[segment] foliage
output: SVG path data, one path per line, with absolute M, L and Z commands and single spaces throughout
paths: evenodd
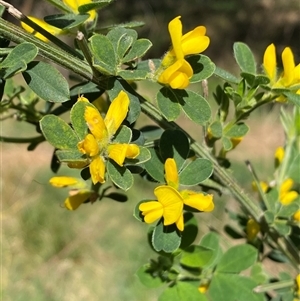
M 96 31 L 98 11 L 110 4 L 111 0 L 93 1 L 48 1 L 62 10 L 62 14 L 45 17 L 44 21 L 26 17 L 4 1 L 0 1 L 22 24 L 28 32 L 0 18 L 1 50 L 1 112 L 4 116 L 14 111 L 21 121 L 36 125 L 37 138 L 0 137 L 3 142 L 28 143 L 31 151 L 45 140 L 53 146 L 52 171 L 58 174 L 61 164 L 67 165 L 75 176 L 58 175 L 50 179 L 51 186 L 70 189 L 64 204 L 66 209 L 75 210 L 87 203 L 94 203 L 108 196 L 107 189 L 114 186 L 126 191 L 134 188 L 134 175 L 139 175 L 143 180 L 157 183 L 151 200 L 142 195 L 134 210 L 134 216 L 138 221 L 152 224 L 147 234 L 150 246 L 157 254 L 157 259 L 152 259 L 137 271 L 140 281 L 148 287 L 166 286 L 158 300 L 228 300 L 228 295 L 234 300 L 289 300 L 299 297 L 299 278 L 269 276 L 264 271 L 265 258 L 290 265 L 297 271 L 299 242 L 299 214 L 300 84 L 300 65 L 295 66 L 292 50 L 288 47 L 282 52 L 283 72 L 277 74 L 275 45 L 268 46 L 263 58 L 263 70 L 258 69 L 254 55 L 246 44 L 238 42 L 233 45 L 234 57 L 240 69 L 240 74 L 234 75 L 218 67 L 206 56 L 201 54 L 208 46 L 210 40 L 203 25 L 183 35 L 180 17 L 174 18 L 169 25 L 172 46 L 162 59 L 142 59 L 152 45 L 149 39 L 139 39 L 133 23 L 113 27 L 105 33 Z M 272 103 L 281 106 L 281 122 L 286 136 L 285 145 L 275 152 L 274 173 L 268 177 L 273 179 L 267 183 L 259 179 L 251 163 L 247 165 L 253 177 L 253 186 L 256 191 L 250 198 L 231 175 L 228 152 L 236 151 L 249 130 L 247 122 L 260 107 Z M 214 201 L 214 194 L 221 194 L 228 190 L 242 208 L 237 211 L 226 210 L 237 226 L 226 225 L 224 230 L 232 239 L 243 238 L 242 242 L 224 247 L 225 236 L 219 231 L 210 231 L 196 242 L 199 225 L 195 216 L 206 214 L 220 205 Z M 182 113 L 204 132 L 204 140 L 195 139 L 176 122 Z M 148 81 L 160 84 L 154 101 L 146 100 L 137 88 L 140 81 Z M 222 83 L 213 92 L 216 110 L 209 101 L 207 81 L 212 76 L 218 77 Z M 69 82 L 51 62 L 58 64 L 72 72 L 78 83 L 69 88 Z M 18 84 L 13 77 L 20 73 L 28 86 L 34 93 L 25 98 L 26 89 Z M 74 37 L 74 47 L 70 47 L 54 35 L 68 34 Z M 136 126 L 145 114 L 158 126 Z M 203 94 L 189 89 L 190 84 L 202 82 Z M 115 194 L 114 199 L 122 200 L 125 195 Z M 65 113 L 69 116 L 67 122 L 62 118 Z

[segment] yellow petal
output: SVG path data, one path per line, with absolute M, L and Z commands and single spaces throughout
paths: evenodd
M 276 58 L 276 50 L 274 44 L 270 44 L 265 51 L 264 55 L 263 62 L 264 69 L 268 77 L 270 78 L 271 82 L 271 83 L 275 81 L 276 77 L 276 63 L 277 65 Z
M 165 167 L 164 165 L 165 171 L 165 178 L 168 185 L 174 187 L 172 188 L 178 189 L 179 185 L 179 180 L 177 168 L 175 160 L 172 158 L 168 158 L 165 162 Z
M 287 88 L 292 82 L 294 77 L 294 73 L 295 65 L 293 53 L 289 47 L 286 47 L 282 53 L 282 59 L 284 72 L 282 77 L 284 81 L 284 84 Z
M 112 102 L 105 117 L 104 121 L 108 132 L 109 137 L 110 137 L 115 134 L 118 129 L 125 118 L 127 114 L 130 101 L 128 95 L 123 91 L 121 91 L 118 95 Z
M 204 195 L 203 193 L 199 193 L 191 192 L 185 193 L 188 191 L 182 191 L 181 193 L 183 196 L 183 200 L 184 204 L 196 209 L 200 211 L 210 212 L 211 211 L 214 209 L 213 199 L 213 195 Z
M 154 190 L 154 194 L 155 194 L 159 202 L 162 204 L 163 208 L 164 225 L 169 225 L 174 223 L 177 222 L 181 215 L 183 210 L 183 201 L 181 196 L 179 192 L 173 188 L 169 186 L 159 186 Z
M 182 50 L 184 54 L 184 56 L 193 54 L 197 54 L 202 52 L 208 48 L 210 41 L 209 37 L 205 36 L 206 30 L 205 26 L 200 26 L 198 27 L 184 35 L 181 42 Z
M 61 34 L 62 32 L 62 30 L 47 23 L 43 20 L 33 17 L 29 16 L 28 18 L 35 23 L 50 33 L 55 36 Z M 28 25 L 23 22 L 21 22 L 21 25 L 27 32 L 35 34 L 34 35 L 34 36 L 45 42 L 48 42 L 48 39 L 41 34 L 37 32 L 32 28 Z
M 298 297 L 300 294 L 300 275 L 299 273 L 296 277 L 297 291 Z
M 284 157 L 285 152 L 284 148 L 280 146 L 280 147 L 277 148 L 275 152 L 275 167 L 278 167 L 281 163 Z
M 144 221 L 149 224 L 153 223 L 155 221 L 163 216 L 163 207 L 159 202 L 155 201 L 149 201 L 151 202 L 146 202 L 139 205 L 139 210 L 143 212 L 142 213 L 144 216 Z
M 52 177 L 49 181 L 50 184 L 55 187 L 66 187 L 78 184 L 80 181 L 79 179 L 72 177 L 63 176 L 59 177 Z
M 140 154 L 140 147 L 139 149 L 138 145 L 134 144 L 128 144 L 128 146 L 126 152 L 126 158 L 134 159 L 135 158 Z
M 287 178 L 287 179 L 283 181 L 280 187 L 280 197 L 282 196 L 289 191 L 290 191 L 294 184 L 294 183 L 293 179 L 289 178 Z
M 87 134 L 84 140 L 80 141 L 77 146 L 78 146 L 79 151 L 84 154 L 86 154 L 91 157 L 95 156 L 95 155 L 99 154 L 100 150 L 97 142 L 95 138 L 92 134 Z
M 179 230 L 182 231 L 184 230 L 184 220 L 183 215 L 182 213 L 176 222 L 176 225 Z
M 298 210 L 294 213 L 293 218 L 294 220 L 298 222 L 300 222 L 300 210 Z
M 125 159 L 128 146 L 128 144 L 110 144 L 108 147 L 108 157 L 116 162 L 119 166 L 123 166 L 124 161 Z
M 172 43 L 173 49 L 174 52 L 177 59 L 183 59 L 184 57 L 181 44 L 182 34 L 182 24 L 180 20 L 181 16 L 179 16 L 170 21 L 168 27 Z
M 100 183 L 104 183 L 105 181 L 105 177 L 104 179 L 105 173 L 105 163 L 102 157 L 98 156 L 92 161 L 89 167 L 92 180 L 93 184 Z
M 92 193 L 90 191 L 86 191 L 82 190 L 84 191 L 79 191 L 78 193 L 68 197 L 65 201 L 64 206 L 69 210 L 75 210 L 84 202 L 88 200 Z
M 99 141 L 107 139 L 107 130 L 103 119 L 101 115 L 97 109 L 95 107 L 91 106 L 87 106 L 85 110 L 85 112 L 84 117 L 91 132 L 95 137 Z
M 286 193 L 280 198 L 280 200 L 281 204 L 285 206 L 285 205 L 289 205 L 291 203 L 298 197 L 298 193 L 295 191 L 290 191 Z
M 174 89 L 182 89 L 186 88 L 189 84 L 189 79 L 193 74 L 193 70 L 187 61 L 183 60 L 178 60 L 172 65 L 162 72 L 162 73 L 159 77 L 158 82 L 169 85 Z
M 294 79 L 293 84 L 298 84 L 296 85 L 300 84 L 300 64 L 298 64 L 294 69 L 294 76 L 293 74 Z

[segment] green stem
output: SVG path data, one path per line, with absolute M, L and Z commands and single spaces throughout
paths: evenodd
M 284 281 L 276 282 L 272 283 L 264 284 L 258 286 L 253 289 L 254 292 L 258 293 L 262 293 L 267 292 L 272 290 L 276 290 L 285 288 L 292 287 L 295 285 L 294 280 L 288 280 Z

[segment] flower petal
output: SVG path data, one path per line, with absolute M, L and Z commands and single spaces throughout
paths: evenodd
M 294 183 L 293 179 L 289 178 L 287 178 L 287 179 L 283 181 L 280 187 L 280 198 L 286 193 L 291 190 L 292 186 L 293 188 Z
M 88 200 L 92 193 L 93 192 L 82 190 L 75 194 L 71 196 L 70 196 L 66 199 L 64 204 L 67 209 L 70 210 L 75 210 L 84 202 Z
M 280 200 L 281 204 L 285 206 L 285 205 L 289 205 L 291 203 L 298 197 L 298 193 L 295 191 L 290 191 L 284 194 L 284 195 L 280 197 Z
M 112 102 L 105 117 L 104 122 L 106 126 L 108 133 L 109 137 L 110 137 L 115 134 L 119 127 L 126 117 L 127 114 L 130 101 L 128 95 L 123 91 L 121 91 L 118 95 Z
M 71 8 L 74 13 L 77 14 L 80 12 L 78 10 L 79 6 L 80 6 L 94 2 L 91 0 L 63 0 L 63 1 L 67 6 Z M 94 10 L 92 10 L 87 13 L 91 15 L 87 21 L 91 21 L 95 19 L 96 15 L 96 11 Z
M 172 158 L 168 158 L 165 162 L 165 167 L 164 165 L 165 171 L 165 178 L 168 185 L 174 187 L 172 188 L 178 189 L 179 185 L 179 180 L 177 168 L 175 160 Z
M 266 73 L 269 78 L 270 78 L 271 82 L 271 83 L 275 81 L 276 77 L 276 63 L 277 65 L 276 58 L 276 51 L 275 46 L 274 44 L 270 44 L 265 51 L 263 61 L 263 66 Z
M 289 86 L 290 86 L 292 82 L 294 77 L 294 73 L 295 65 L 293 53 L 289 47 L 286 47 L 282 53 L 282 57 L 283 67 L 284 70 L 282 78 L 284 82 L 284 86 L 288 87 Z
M 182 213 L 176 222 L 176 225 L 179 230 L 182 231 L 184 230 L 184 220 L 183 215 Z
M 281 163 L 283 160 L 285 152 L 284 148 L 281 146 L 277 148 L 275 152 L 275 167 L 278 167 Z
M 66 187 L 75 185 L 79 183 L 81 183 L 81 182 L 78 178 L 63 176 L 59 176 L 61 177 L 52 177 L 49 181 L 49 182 L 52 186 L 61 188 L 62 187 Z
M 206 30 L 207 29 L 203 26 L 198 26 L 193 30 L 184 35 L 183 36 L 181 42 L 182 50 L 184 54 L 184 56 L 193 54 L 197 54 L 202 52 L 208 48 L 210 41 L 209 37 L 205 36 Z
M 184 56 L 181 45 L 182 31 L 182 24 L 180 20 L 181 16 L 179 16 L 170 21 L 168 27 L 171 39 L 174 52 L 177 59 L 182 59 L 185 57 Z
M 91 157 L 95 156 L 95 155 L 99 154 L 100 150 L 97 142 L 95 138 L 92 134 L 87 134 L 84 140 L 80 141 L 77 145 L 79 150 L 81 153 L 86 154 Z
M 208 195 L 210 194 L 205 195 L 202 193 L 197 193 L 190 191 L 185 190 L 181 192 L 183 199 L 184 204 L 196 209 L 200 211 L 211 212 L 214 208 L 213 199 L 213 195 Z
M 100 141 L 104 139 L 107 139 L 108 136 L 106 127 L 103 119 L 101 115 L 97 109 L 91 106 L 87 106 L 85 110 L 84 117 L 87 123 L 89 129 L 96 139 Z
M 92 160 L 92 161 L 89 167 L 92 180 L 93 184 L 100 183 L 104 183 L 105 181 L 105 163 L 101 156 L 99 156 Z
M 61 34 L 62 32 L 62 30 L 47 23 L 43 20 L 33 17 L 29 16 L 28 18 L 35 23 L 50 33 L 55 36 Z M 31 27 L 23 22 L 21 22 L 21 25 L 27 32 L 35 34 L 34 35 L 34 36 L 45 42 L 48 42 L 48 39 L 41 34 L 37 32 Z
M 183 208 L 183 201 L 181 196 L 179 192 L 175 189 L 169 186 L 160 186 L 155 189 L 154 192 L 159 202 L 162 204 L 163 208 L 164 225 L 169 225 L 175 223 L 179 219 L 181 214 L 182 214 Z
M 108 147 L 108 157 L 116 162 L 119 166 L 123 166 L 124 161 L 125 159 L 126 153 L 128 146 L 128 144 L 110 144 Z
M 144 221 L 149 224 L 152 223 L 163 216 L 163 208 L 162 204 L 156 201 L 149 201 L 151 202 L 146 202 L 139 205 L 139 210 L 143 212 L 142 213 L 144 217 Z

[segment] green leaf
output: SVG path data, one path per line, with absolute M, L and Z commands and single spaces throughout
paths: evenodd
M 274 214 L 276 213 L 278 205 L 278 201 L 279 197 L 278 190 L 274 188 L 268 191 L 265 196 L 266 206 L 273 214 L 273 218 L 272 223 L 274 219 Z
M 76 14 L 55 14 L 57 15 L 52 15 L 44 17 L 45 22 L 46 22 L 51 25 L 62 29 L 68 30 L 78 26 L 82 24 L 89 18 L 89 14 L 80 14 L 82 15 Z
M 193 75 L 191 79 L 190 78 L 190 83 L 193 83 L 201 81 L 210 77 L 213 75 L 216 68 L 215 64 L 206 56 L 204 55 L 194 55 L 187 58 L 187 60 L 193 69 Z
M 103 0 L 99 1 L 100 0 L 85 4 L 78 7 L 78 10 L 80 14 L 83 14 L 91 10 L 96 10 L 101 9 L 105 7 L 110 4 L 113 0 Z
M 209 127 L 210 132 L 213 137 L 217 138 L 221 138 L 223 134 L 223 132 L 222 125 L 220 121 L 214 121 Z
M 162 251 L 166 252 L 167 253 L 171 253 L 175 251 L 179 248 L 181 241 L 181 236 L 176 226 L 174 225 L 164 226 L 162 220 L 157 224 L 157 225 L 154 230 L 152 236 L 152 243 L 153 247 L 157 252 Z
M 218 67 L 217 66 L 214 72 L 215 75 L 219 77 L 228 82 L 235 83 L 233 84 L 238 84 L 240 81 L 240 79 L 239 79 L 230 73 Z
M 15 65 L 20 61 L 22 61 L 26 64 L 30 62 L 36 57 L 38 53 L 38 49 L 34 44 L 25 42 L 14 47 L 10 53 L 7 56 L 0 64 L 0 68 L 6 68 L 11 67 Z
M 197 124 L 204 125 L 208 122 L 211 117 L 211 109 L 208 103 L 205 99 L 205 98 L 195 92 L 186 90 L 187 91 L 175 90 L 175 94 L 178 102 L 187 116 L 188 117 Z
M 196 185 L 202 182 L 211 176 L 211 175 L 213 171 L 213 164 L 209 160 L 201 158 L 197 158 L 197 159 L 192 161 L 186 166 L 182 170 L 179 175 L 179 180 L 180 184 L 190 186 Z
M 248 278 L 234 274 L 229 274 L 217 273 L 213 277 L 208 290 L 208 295 L 211 301 L 229 301 L 228 297 L 230 296 L 230 300 L 264 301 L 266 300 L 263 294 L 254 293 L 253 290 L 257 285 L 255 281 L 249 278 Z
M 148 72 L 145 70 L 122 70 L 118 72 L 118 75 L 124 79 L 124 80 L 129 81 L 137 81 L 146 79 L 148 76 Z
M 263 284 L 268 282 L 268 275 L 264 272 L 263 267 L 261 262 L 258 262 L 254 264 L 251 269 L 251 278 L 255 281 L 257 285 L 259 284 Z
M 240 123 L 233 125 L 231 128 L 227 129 L 224 130 L 224 135 L 231 138 L 237 138 L 245 136 L 249 130 L 249 127 L 244 123 Z
M 299 208 L 299 202 L 296 201 L 296 200 L 291 203 L 291 204 L 283 206 L 281 206 L 277 214 L 277 216 L 288 218 L 292 216 Z
M 236 61 L 243 72 L 249 73 L 256 74 L 256 63 L 252 52 L 249 47 L 245 44 L 241 42 L 237 42 L 235 43 L 234 44 L 234 56 L 236 60 Z
M 152 275 L 151 265 L 149 264 L 145 264 L 137 270 L 136 274 L 142 284 L 148 288 L 155 288 L 160 286 L 164 283 L 161 279 L 160 277 Z
M 213 267 L 217 264 L 219 260 L 222 255 L 222 250 L 220 246 L 219 237 L 220 236 L 216 233 L 214 232 L 210 232 L 203 236 L 202 238 L 199 245 L 206 248 L 211 249 L 213 252 L 213 254 L 209 261 L 204 265 L 204 268 L 209 268 Z
M 164 163 L 163 163 L 159 153 L 158 153 L 157 149 L 151 148 L 147 150 L 149 150 L 150 151 L 151 159 L 146 162 L 145 163 L 145 168 L 148 174 L 155 180 L 161 183 L 163 183 L 165 182 L 164 175 Z
M 114 184 L 125 191 L 126 191 L 132 187 L 134 180 L 132 175 L 130 171 L 124 166 L 122 167 L 120 166 L 112 160 L 108 160 L 107 163 L 106 168 L 107 166 L 107 172 L 110 178 Z
M 43 134 L 48 142 L 55 147 L 59 149 L 77 149 L 77 144 L 79 141 L 78 137 L 69 125 L 59 117 L 50 114 L 43 117 L 40 121 L 40 126 Z
M 70 117 L 72 125 L 72 126 L 80 140 L 84 139 L 88 132 L 88 127 L 85 119 L 84 118 L 85 111 L 88 106 L 93 107 L 94 107 L 91 103 L 83 101 L 77 101 L 70 111 Z
M 138 40 L 134 42 L 132 46 L 127 55 L 123 58 L 122 62 L 124 63 L 132 61 L 137 59 L 140 58 L 145 55 L 145 54 L 149 49 L 152 45 L 151 41 L 150 41 L 147 39 L 138 39 Z
M 68 82 L 66 80 L 56 68 L 49 64 L 41 61 L 37 62 L 29 62 L 27 70 L 23 74 L 24 79 L 30 88 L 40 97 L 46 101 L 53 102 L 64 102 L 70 99 Z
M 132 136 L 132 132 L 130 128 L 124 125 L 121 125 L 117 132 L 116 132 L 115 136 L 113 140 L 113 143 L 124 143 L 128 144 L 131 140 Z
M 173 286 L 168 287 L 160 296 L 158 300 L 159 301 L 206 301 L 208 300 L 204 294 L 201 294 L 196 286 L 186 282 L 179 281 Z
M 233 145 L 230 139 L 224 136 L 222 139 L 222 141 L 223 147 L 225 151 L 228 151 L 232 149 Z
M 189 154 L 189 143 L 188 139 L 184 133 L 182 131 L 178 130 L 167 130 L 161 135 L 160 144 L 160 148 L 161 156 L 164 163 L 168 158 L 173 158 L 176 162 L 177 168 L 179 172 Z
M 300 95 L 292 92 L 285 92 L 284 94 L 290 102 L 291 102 L 298 107 L 300 107 Z
M 257 258 L 257 251 L 253 246 L 244 244 L 246 245 L 238 245 L 233 247 L 226 251 L 222 257 L 221 258 L 217 266 L 216 270 L 219 274 L 220 272 L 225 273 L 239 273 L 254 264 Z
M 180 262 L 183 265 L 194 268 L 201 268 L 205 266 L 211 259 L 213 255 L 213 250 L 201 246 L 197 246 L 193 245 L 182 251 L 182 254 Z
M 189 212 L 185 212 L 184 215 L 184 229 L 182 233 L 182 238 L 180 248 L 183 249 L 184 249 L 191 245 L 195 240 L 197 236 L 198 232 L 198 222 L 194 216 L 193 213 Z
M 123 58 L 137 38 L 137 32 L 134 30 L 121 27 L 117 27 L 108 32 L 108 33 L 106 37 L 110 40 L 114 48 L 116 55 L 118 59 L 118 65 L 122 63 Z
M 291 226 L 289 226 L 286 222 L 286 221 L 279 220 L 275 220 L 274 227 L 278 232 L 279 234 L 283 236 L 287 236 L 290 235 L 291 231 Z
M 177 119 L 180 114 L 180 106 L 174 90 L 171 89 L 167 87 L 162 87 L 159 91 L 156 96 L 157 102 L 159 109 L 164 117 L 169 121 L 173 121 Z
M 93 64 L 96 69 L 105 74 L 110 75 L 116 75 L 117 71 L 117 62 L 115 50 L 112 43 L 109 38 L 103 35 L 99 34 L 95 34 L 90 38 L 90 42 L 93 59 Z
M 55 153 L 60 162 L 69 162 L 76 163 L 84 165 L 88 165 L 89 162 L 87 158 L 77 149 L 68 149 L 66 150 L 57 150 Z

